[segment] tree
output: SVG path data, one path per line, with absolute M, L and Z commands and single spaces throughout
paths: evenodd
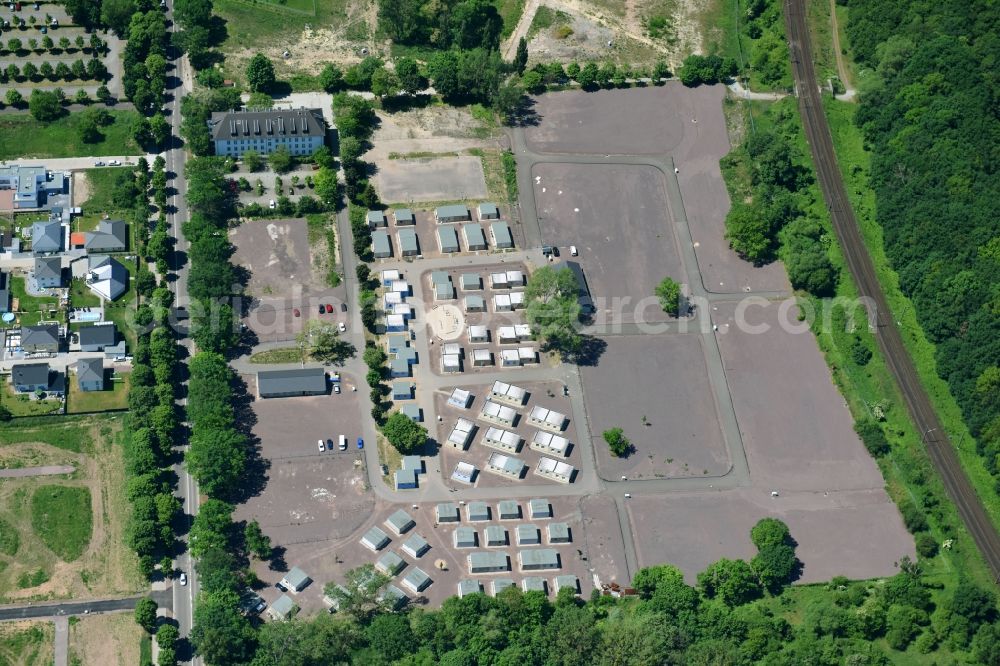
M 594 89 L 598 81 L 599 69 L 596 63 L 590 62 L 585 65 L 580 71 L 578 76 L 577 81 L 584 90 L 590 90 Z
M 264 165 L 264 161 L 259 152 L 255 150 L 248 150 L 243 152 L 242 159 L 244 168 L 251 172 L 256 172 L 262 169 Z
M 377 571 L 371 563 L 346 571 L 344 585 L 329 584 L 324 587 L 324 594 L 338 601 L 339 610 L 352 616 L 363 623 L 378 613 L 387 609 L 387 602 L 379 598 L 383 588 L 391 581 L 391 577 Z
M 890 445 L 881 426 L 877 422 L 870 420 L 863 420 L 855 423 L 854 429 L 871 455 L 877 457 L 887 454 L 890 450 Z
M 234 508 L 233 504 L 217 499 L 208 499 L 203 502 L 192 524 L 190 531 L 191 553 L 196 557 L 200 557 L 205 552 L 211 549 L 229 550 L 231 546 L 233 526 L 231 518 Z
M 169 624 L 164 624 L 157 630 L 156 635 L 157 645 L 159 650 L 158 661 L 158 666 L 175 666 L 177 662 L 176 649 L 176 644 L 179 638 L 179 631 L 176 626 Z
M 105 109 L 90 108 L 83 111 L 79 115 L 79 123 L 77 129 L 82 141 L 86 143 L 95 143 L 105 139 L 100 129 L 114 121 Z
M 711 598 L 717 597 L 727 605 L 732 606 L 744 604 L 760 596 L 761 588 L 758 578 L 749 564 L 742 560 L 731 560 L 723 558 L 710 566 L 697 576 L 698 584 L 705 596 Z
M 53 92 L 36 89 L 33 90 L 29 99 L 29 109 L 32 116 L 35 120 L 46 122 L 54 120 L 63 115 L 64 111 L 60 103 L 59 96 Z M 26 69 L 32 63 L 28 62 L 25 67 Z
M 53 79 L 55 70 L 52 65 L 48 62 L 43 62 L 40 67 L 39 70 L 40 75 L 45 79 Z
M 22 70 L 22 74 L 27 80 L 32 81 L 35 79 L 38 74 L 38 68 L 32 63 L 34 62 L 29 61 L 23 66 Z M 34 92 L 43 92 L 38 90 L 34 90 L 32 96 L 34 96 Z M 54 93 L 52 98 L 55 98 Z
M 333 169 L 324 167 L 317 170 L 314 180 L 314 189 L 317 196 L 324 202 L 328 204 L 335 203 L 339 197 L 339 186 L 336 173 Z
M 339 91 L 343 85 L 343 74 L 340 68 L 330 63 L 324 65 L 319 75 L 319 83 L 323 90 L 329 93 L 333 93 Z
M 286 145 L 280 145 L 268 156 L 268 161 L 272 169 L 278 173 L 287 173 L 291 168 L 293 163 L 293 159 L 291 154 Z
M 758 554 L 751 560 L 750 565 L 756 574 L 762 586 L 775 594 L 779 592 L 784 584 L 789 583 L 799 564 L 793 547 L 785 543 L 773 543 L 760 548 Z
M 554 269 L 548 265 L 534 272 L 526 290 L 526 317 L 536 337 L 552 349 L 568 354 L 573 354 L 581 348 L 584 339 L 577 330 L 581 308 L 579 302 L 579 289 L 576 277 L 572 270 L 568 268 Z
M 274 68 L 273 64 L 269 58 L 261 53 L 257 53 L 250 60 L 246 68 L 245 73 L 249 87 L 252 92 L 267 92 L 272 89 L 276 81 Z
M 681 285 L 670 277 L 665 277 L 657 286 L 655 290 L 656 295 L 664 312 L 673 317 L 678 317 L 682 310 L 686 309 L 686 305 L 684 301 L 684 297 L 681 290 Z
M 407 416 L 400 412 L 394 412 L 386 421 L 382 428 L 382 432 L 391 444 L 403 455 L 409 455 L 420 449 L 426 443 L 428 434 L 426 428 L 421 424 L 414 421 Z
M 98 87 L 95 95 L 97 100 L 104 104 L 110 104 L 113 99 L 107 86 L 102 85 Z
M 351 343 L 340 339 L 336 324 L 316 319 L 308 320 L 306 325 L 297 337 L 297 343 L 304 355 L 316 361 L 338 365 L 343 365 L 346 360 L 355 355 L 356 349 Z
M 227 590 L 211 594 L 201 594 L 195 608 L 193 626 L 191 632 L 191 641 L 197 653 L 202 656 L 207 663 L 223 666 L 247 663 L 252 657 L 254 645 L 254 630 L 247 619 L 239 613 L 239 597 L 235 592 Z
M 24 102 L 23 96 L 15 89 L 9 89 L 6 93 L 5 100 L 8 105 L 16 108 L 22 106 Z
M 417 62 L 411 58 L 407 57 L 401 57 L 395 61 L 395 71 L 398 78 L 399 84 L 403 91 L 410 95 L 414 95 L 426 87 L 426 81 L 420 72 Z
M 211 496 L 226 496 L 235 492 L 241 485 L 248 459 L 246 436 L 231 428 L 196 429 L 191 438 L 190 448 L 185 459 L 189 470 L 199 483 L 205 493 Z
M 524 73 L 528 60 L 528 53 L 527 42 L 523 36 L 519 40 L 513 64 L 515 71 L 520 75 Z
M 270 538 L 263 533 L 258 522 L 255 520 L 247 523 L 244 529 L 244 535 L 247 547 L 254 556 L 261 560 L 266 560 L 270 558 L 272 554 L 272 550 Z
M 395 614 L 378 614 L 365 629 L 365 634 L 370 646 L 388 662 L 400 659 L 413 651 L 415 643 L 409 620 L 406 616 Z
M 133 16 L 138 13 L 134 0 L 103 0 L 100 4 L 100 10 L 101 22 L 113 30 L 118 37 L 125 38 L 128 36 L 128 29 Z
M 396 75 L 381 67 L 372 74 L 371 81 L 371 91 L 377 98 L 383 98 L 396 95 L 399 91 L 400 87 L 399 81 Z
M 151 597 L 143 597 L 137 601 L 134 611 L 135 620 L 147 633 L 153 633 L 156 627 L 158 605 Z
M 522 77 L 521 82 L 526 91 L 532 94 L 539 94 L 545 91 L 545 85 L 542 77 L 540 73 L 532 69 L 531 71 L 525 72 Z
M 625 457 L 632 449 L 632 445 L 629 439 L 623 434 L 623 430 L 619 427 L 615 427 L 603 432 L 602 437 L 608 445 L 613 455 L 620 457 Z
M 149 134 L 152 144 L 158 148 L 165 147 L 171 135 L 171 128 L 169 123 L 161 113 L 157 113 L 149 118 Z

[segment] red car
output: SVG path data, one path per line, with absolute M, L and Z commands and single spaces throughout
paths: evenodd
M 333 306 L 330 304 L 326 304 L 325 309 L 326 307 L 326 312 L 327 314 L 331 314 L 335 311 L 334 310 Z
M 300 310 L 297 308 L 293 308 L 293 313 L 294 317 L 300 317 Z

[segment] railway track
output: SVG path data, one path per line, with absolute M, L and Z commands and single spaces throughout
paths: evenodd
M 818 179 L 849 269 L 861 295 L 874 303 L 874 312 L 869 312 L 870 319 L 876 323 L 876 341 L 905 400 L 909 414 L 919 430 L 929 456 L 960 516 L 991 570 L 995 582 L 1000 580 L 1000 536 L 961 466 L 958 456 L 937 415 L 904 345 L 858 227 L 839 169 L 830 131 L 822 108 L 819 88 L 812 65 L 811 46 L 806 19 L 805 0 L 785 0 L 785 15 L 793 74 L 803 125 L 813 158 Z

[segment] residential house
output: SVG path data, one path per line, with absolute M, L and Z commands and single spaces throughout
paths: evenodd
M 75 365 L 77 378 L 77 384 L 80 391 L 90 392 L 91 391 L 101 391 L 105 390 L 105 377 L 103 361 L 102 357 L 80 358 Z

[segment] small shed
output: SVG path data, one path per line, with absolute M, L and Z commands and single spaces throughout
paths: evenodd
M 484 530 L 484 545 L 487 547 L 505 547 L 509 544 L 507 530 L 501 526 L 495 525 L 489 525 Z
M 376 551 L 380 550 L 390 543 L 390 539 L 384 531 L 377 527 L 372 527 L 364 534 L 360 541 L 361 544 L 372 551 Z
M 303 570 L 298 567 L 292 567 L 283 577 L 280 582 L 290 591 L 294 593 L 298 593 L 310 584 L 312 580 Z
M 484 298 L 479 295 L 472 294 L 464 297 L 464 305 L 465 311 L 469 313 L 474 312 L 486 312 L 486 306 Z
M 460 598 L 470 594 L 483 593 L 483 586 L 480 581 L 472 579 L 461 579 L 458 584 L 458 595 Z
M 494 246 L 499 249 L 506 249 L 513 248 L 514 245 L 510 229 L 506 223 L 497 221 L 490 224 L 490 232 L 493 239 Z
M 563 457 L 567 457 L 569 450 L 569 442 L 565 437 L 544 431 L 538 430 L 534 435 L 530 444 L 530 448 L 546 453 L 557 455 Z
M 566 418 L 564 414 L 536 405 L 530 410 L 528 418 L 529 423 L 537 426 L 557 433 L 562 431 L 565 426 Z
M 576 469 L 571 465 L 565 462 L 544 456 L 540 458 L 534 472 L 540 476 L 562 483 L 568 484 L 572 482 Z
M 476 223 L 463 224 L 463 234 L 465 238 L 467 249 L 471 251 L 486 250 L 487 246 L 485 235 L 481 226 Z
M 406 567 L 406 563 L 399 555 L 392 551 L 388 551 L 376 561 L 374 566 L 376 570 L 391 577 L 396 575 Z
M 478 471 L 472 464 L 464 461 L 460 461 L 456 465 L 450 477 L 453 481 L 469 485 L 473 483 Z
M 503 426 L 514 426 L 518 414 L 512 407 L 500 404 L 491 400 L 486 400 L 483 406 L 480 416 L 483 420 L 491 421 Z M 477 351 L 488 351 L 486 350 L 474 350 Z
M 471 392 L 465 389 L 455 388 L 450 396 L 448 400 L 448 405 L 462 409 L 467 409 L 472 398 Z
M 473 349 L 473 366 L 480 367 L 490 366 L 494 364 L 492 352 L 488 349 Z
M 552 511 L 550 502 L 546 499 L 538 498 L 529 500 L 528 504 L 529 508 L 529 512 L 531 519 L 543 519 L 552 517 Z
M 291 598 L 283 594 L 270 605 L 267 611 L 268 615 L 274 620 L 279 621 L 283 621 L 291 619 L 298 610 L 298 608 Z
M 453 533 L 453 543 L 455 548 L 472 548 L 478 546 L 478 540 L 476 531 L 472 528 L 463 526 L 455 529 Z
M 491 520 L 491 513 L 489 505 L 482 501 L 471 501 L 466 506 L 466 517 L 469 522 L 485 522 Z
M 500 213 L 496 204 L 488 202 L 478 204 L 477 209 L 479 220 L 500 220 Z
M 490 339 L 489 331 L 485 325 L 471 325 L 468 329 L 468 337 L 470 343 L 488 343 Z M 471 296 L 466 298 L 472 298 Z
M 516 538 L 518 546 L 526 546 L 541 545 L 541 540 L 540 532 L 537 526 L 530 524 L 523 524 L 516 527 Z
M 418 422 L 423 422 L 423 414 L 422 409 L 419 405 L 413 404 L 407 404 L 400 407 L 400 412 L 412 420 Z
M 439 248 L 442 253 L 456 253 L 460 251 L 458 236 L 455 227 L 441 227 L 437 229 L 437 235 Z
M 395 210 L 394 208 L 393 215 L 397 226 L 411 225 L 415 225 L 415 216 L 411 209 L 405 208 L 400 208 Z
M 522 571 L 552 570 L 560 568 L 560 557 L 557 550 L 549 548 L 542 548 L 540 549 L 534 549 L 520 550 L 517 556 L 519 567 Z
M 374 228 L 387 226 L 387 220 L 384 211 L 378 210 L 369 210 L 367 213 L 367 219 L 369 226 Z
M 470 574 L 478 574 L 504 572 L 510 571 L 510 559 L 506 552 L 490 551 L 477 551 L 471 553 L 466 557 Z
M 423 571 L 420 568 L 414 567 L 401 582 L 403 586 L 407 588 L 417 595 L 425 589 L 432 584 L 431 578 Z
M 411 537 L 404 542 L 401 547 L 404 553 L 416 559 L 420 558 L 428 551 L 430 547 L 427 541 L 421 535 L 414 533 Z
M 477 273 L 464 273 L 460 275 L 460 283 L 462 291 L 482 290 L 482 281 L 481 276 Z
M 472 421 L 460 417 L 448 437 L 448 444 L 456 448 L 463 450 L 467 448 L 475 430 L 476 426 Z
M 510 405 L 515 406 L 523 406 L 528 392 L 524 388 L 497 380 L 491 386 L 490 399 Z
M 463 204 L 454 204 L 437 207 L 435 211 L 435 220 L 439 223 L 470 221 L 470 213 L 468 208 Z
M 520 506 L 516 500 L 501 500 L 497 505 L 499 520 L 517 520 L 521 518 L 522 514 Z
M 402 469 L 394 472 L 394 485 L 396 490 L 405 490 L 418 488 L 417 474 L 412 470 L 406 470 Z
M 391 514 L 384 522 L 389 529 L 397 535 L 402 535 L 411 529 L 415 526 L 415 522 L 411 516 L 405 511 L 401 509 Z
M 555 544 L 571 543 L 572 540 L 570 527 L 564 522 L 554 522 L 547 525 L 547 529 L 548 543 Z
M 502 451 L 514 453 L 519 452 L 523 441 L 520 436 L 514 432 L 495 427 L 488 427 L 482 441 L 483 445 Z
M 415 256 L 420 254 L 419 242 L 415 230 L 411 228 L 402 228 L 397 231 L 397 237 L 400 249 L 401 255 L 405 257 L 408 256 Z
M 392 400 L 396 401 L 401 400 L 411 400 L 413 397 L 413 393 L 414 385 L 408 382 L 394 382 L 392 385 Z
M 448 523 L 459 522 L 460 520 L 459 508 L 455 503 L 449 502 L 444 502 L 437 505 L 435 509 L 435 515 L 437 523 Z
M 382 230 L 376 230 L 371 234 L 373 255 L 376 259 L 381 258 L 388 258 L 392 257 L 392 250 L 390 237 L 386 231 Z

